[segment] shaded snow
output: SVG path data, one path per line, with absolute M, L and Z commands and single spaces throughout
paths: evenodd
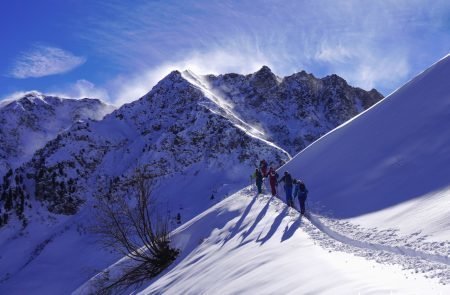
M 182 249 L 182 254 L 172 266 L 156 279 L 150 282 L 138 294 L 268 294 L 338 294 L 359 293 L 364 294 L 385 293 L 450 292 L 449 286 L 439 284 L 437 279 L 427 279 L 421 274 L 416 273 L 416 268 L 409 269 L 393 263 L 409 258 L 384 252 L 358 248 L 335 240 L 316 228 L 308 219 L 300 217 L 297 212 L 287 208 L 280 200 L 266 196 L 255 197 L 255 190 L 245 189 L 193 219 L 174 232 L 174 245 Z M 449 271 L 448 266 L 441 269 L 426 260 L 426 267 L 437 268 L 429 270 L 424 267 L 422 271 L 431 276 L 438 272 Z M 91 288 L 93 281 L 79 288 L 75 294 L 87 294 Z

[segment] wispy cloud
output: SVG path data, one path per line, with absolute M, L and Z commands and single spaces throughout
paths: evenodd
M 109 95 L 106 89 L 97 86 L 93 83 L 87 80 L 83 79 L 79 80 L 77 80 L 74 84 L 70 86 L 68 95 L 69 97 L 78 98 L 86 98 L 84 97 L 93 98 L 98 98 L 104 100 L 109 101 L 110 99 Z
M 450 8 L 450 1 L 440 0 L 431 2 L 419 0 L 341 1 L 328 0 L 314 1 L 277 0 L 255 1 L 176 1 L 137 1 L 132 5 L 125 5 L 120 1 L 109 0 L 100 5 L 104 15 L 97 15 L 89 25 L 89 30 L 80 32 L 81 38 L 102 56 L 122 70 L 122 74 L 105 86 L 113 95 L 112 100 L 120 103 L 135 99 L 146 93 L 161 78 L 174 69 L 190 69 L 199 74 L 235 72 L 250 73 L 264 64 L 269 65 L 281 77 L 304 69 L 318 76 L 323 76 L 333 73 L 343 76 L 350 84 L 367 89 L 376 88 L 387 94 L 445 53 L 450 43 L 450 36 L 444 27 Z
M 21 53 L 15 62 L 12 69 L 9 74 L 13 77 L 21 79 L 33 77 L 35 78 L 64 73 L 70 71 L 86 62 L 86 58 L 77 56 L 69 52 L 59 48 L 41 45 L 36 45 L 33 49 Z

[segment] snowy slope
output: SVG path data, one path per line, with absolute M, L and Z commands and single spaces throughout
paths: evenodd
M 449 200 L 450 134 L 446 128 L 450 117 L 450 56 L 447 56 L 368 111 L 334 130 L 307 148 L 279 170 L 288 170 L 296 177 L 304 179 L 309 189 L 309 209 L 313 212 L 303 219 L 277 199 L 265 195 L 256 197 L 254 189 L 243 190 L 194 218 L 173 233 L 174 244 L 182 250 L 181 257 L 166 271 L 140 289 L 141 294 L 233 294 L 244 293 L 267 294 L 303 293 L 338 294 L 358 293 L 365 294 L 393 293 L 408 294 L 450 294 L 450 265 Z M 77 292 L 82 295 L 93 291 L 92 287 L 100 275 L 80 287 Z M 119 263 L 109 269 L 118 271 Z
M 256 197 L 255 189 L 247 189 L 243 190 L 201 214 L 176 230 L 173 235 L 173 243 L 182 250 L 182 254 L 172 266 L 157 278 L 137 290 L 139 294 L 350 294 L 445 294 L 450 292 L 450 285 L 439 284 L 439 278 L 445 277 L 449 278 L 449 267 L 426 261 L 422 263 L 417 258 L 380 251 L 368 248 L 359 248 L 349 243 L 343 243 L 330 237 L 324 232 L 318 229 L 306 218 L 301 218 L 297 212 L 287 208 L 280 200 L 266 195 Z M 79 287 L 74 294 L 89 294 L 96 291 L 95 284 L 101 275 Z M 122 261 L 108 269 L 112 275 Z M 427 279 L 422 272 L 431 277 Z M 129 293 L 136 292 L 130 288 Z
M 344 221 L 351 221 L 364 227 L 389 228 L 399 231 L 398 235 L 409 235 L 419 233 L 424 236 L 428 236 L 427 241 L 438 240 L 444 242 L 448 256 L 450 235 L 450 177 L 450 93 L 450 56 L 447 56 L 368 111 L 323 137 L 296 156 L 294 160 L 281 169 L 290 170 L 294 175 L 304 179 L 310 190 L 311 202 L 318 203 L 329 211 L 328 216 Z

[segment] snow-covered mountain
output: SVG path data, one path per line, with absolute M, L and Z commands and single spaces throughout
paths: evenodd
M 266 66 L 253 75 L 198 76 L 188 71 L 182 73 L 174 71 L 159 83 L 151 92 L 135 102 L 125 105 L 98 122 L 78 121 L 35 153 L 31 160 L 20 167 L 14 173 L 8 172 L 3 178 L 2 198 L 7 212 L 14 208 L 21 212 L 27 198 L 39 200 L 51 212 L 59 214 L 74 214 L 82 204 L 115 178 L 126 175 L 141 165 L 151 166 L 154 174 L 167 177 L 176 173 L 198 173 L 192 165 L 199 163 L 205 164 L 209 170 L 217 170 L 220 175 L 227 170 L 227 176 L 221 183 L 239 179 L 248 179 L 241 172 L 243 166 L 247 171 L 263 158 L 277 167 L 289 158 L 288 153 L 279 147 L 279 142 L 292 152 L 299 152 L 306 143 L 315 139 L 340 123 L 381 98 L 375 90 L 368 92 L 348 86 L 343 79 L 333 76 L 321 79 L 302 73 L 281 79 L 277 78 Z M 34 109 L 39 106 L 47 119 L 46 112 L 65 115 L 64 111 L 56 112 L 53 105 L 69 105 L 73 101 L 30 94 L 26 97 L 4 107 L 22 110 L 24 105 Z M 47 131 L 46 121 L 36 118 L 30 128 Z M 225 88 L 229 89 L 226 100 L 215 93 Z M 213 86 L 204 86 L 208 80 L 215 81 Z M 72 118 L 83 112 L 73 112 Z M 22 219 L 25 215 L 17 214 Z
M 51 96 L 46 96 L 37 92 L 29 92 L 21 98 L 7 101 L 2 101 L 0 105 L 0 140 L 2 143 L 0 147 L 0 176 L 4 176 L 9 169 L 15 169 L 25 162 L 30 160 L 36 150 L 40 149 L 49 141 L 53 139 L 60 133 L 67 129 L 78 120 L 85 120 L 89 119 L 98 120 L 102 119 L 105 115 L 113 111 L 113 107 L 98 100 L 86 98 L 82 99 L 70 99 Z
M 447 129 L 450 118 L 450 54 L 372 108 L 329 133 L 308 147 L 281 168 L 280 172 L 289 171 L 296 177 L 304 180 L 309 188 L 308 207 L 311 213 L 301 218 L 295 210 L 287 208 L 283 202 L 268 195 L 256 196 L 255 188 L 246 188 L 192 219 L 173 232 L 174 245 L 180 249 L 182 254 L 167 270 L 141 288 L 129 292 L 144 294 L 201 294 L 206 293 L 229 294 L 245 293 L 266 294 L 304 293 L 321 294 L 375 293 L 446 294 L 450 293 L 450 229 L 449 225 L 450 185 L 449 173 L 450 161 L 450 133 Z M 93 291 L 93 283 L 105 276 L 101 274 L 79 288 L 75 294 L 85 294 Z M 122 260 L 108 268 L 109 273 L 119 274 Z
M 217 200 L 232 194 L 249 182 L 249 175 L 262 157 L 277 168 L 290 159 L 289 153 L 277 143 L 278 139 L 289 151 L 298 152 L 305 144 L 337 125 L 339 121 L 331 121 L 315 126 L 298 122 L 318 115 L 327 103 L 320 102 L 328 90 L 336 105 L 350 100 L 351 109 L 341 116 L 349 117 L 371 104 L 365 100 L 372 96 L 381 99 L 381 95 L 368 94 L 361 90 L 355 90 L 345 83 L 327 88 L 325 80 L 311 79 L 319 84 L 317 94 L 312 102 L 313 93 L 303 98 L 309 102 L 303 103 L 302 91 L 283 101 L 295 104 L 293 108 L 281 108 L 285 113 L 261 116 L 261 122 L 255 122 L 256 109 L 250 102 L 242 109 L 237 108 L 233 98 L 225 98 L 209 80 L 213 76 L 198 76 L 191 72 L 174 71 L 157 84 L 149 93 L 138 100 L 125 105 L 98 121 L 90 120 L 79 121 L 35 152 L 31 159 L 4 177 L 0 191 L 1 218 L 3 226 L 0 230 L 0 252 L 5 253 L 23 253 L 19 258 L 9 255 L 1 257 L 0 280 L 0 292 L 11 292 L 17 283 L 26 280 L 27 284 L 22 284 L 22 290 L 39 290 L 44 293 L 63 293 L 71 291 L 92 275 L 93 269 L 105 266 L 117 257 L 101 250 L 87 230 L 95 218 L 95 199 L 103 196 L 111 184 L 130 176 L 137 167 L 147 166 L 158 179 L 152 193 L 168 206 L 170 217 L 180 213 L 183 221 L 188 220 L 209 207 Z M 264 93 L 267 88 L 260 75 L 264 68 L 255 74 L 243 77 L 237 84 L 253 83 L 241 88 L 246 98 L 252 99 L 254 93 Z M 264 120 L 276 120 L 279 125 L 284 116 L 289 119 L 288 125 L 293 127 L 308 126 L 308 131 L 278 129 Z M 53 276 L 53 284 L 43 285 L 39 280 L 48 275 Z M 295 84 L 286 83 L 284 87 L 294 93 Z M 84 249 L 86 259 L 79 259 L 79 249 Z M 280 91 L 274 91 L 273 101 L 278 100 Z M 42 266 L 49 261 L 55 261 L 43 271 Z M 297 131 L 308 140 L 299 141 L 297 132 L 292 131 Z M 360 96 L 337 94 L 361 92 Z M 301 112 L 299 104 L 306 106 Z M 309 89 L 300 82 L 296 82 L 304 88 Z M 328 117 L 324 112 L 319 117 Z M 255 76 L 259 82 L 253 84 Z M 71 277 L 70 283 L 64 278 Z
M 348 85 L 346 81 L 337 75 L 332 75 L 320 79 L 303 71 L 284 78 L 277 77 L 267 66 L 263 66 L 259 71 L 249 75 L 234 74 L 198 76 L 188 71 L 183 74 L 187 79 L 221 102 L 221 105 L 231 110 L 246 122 L 259 130 L 264 138 L 275 143 L 293 155 L 297 153 L 330 130 L 343 123 L 380 100 L 384 97 L 374 89 L 367 91 Z

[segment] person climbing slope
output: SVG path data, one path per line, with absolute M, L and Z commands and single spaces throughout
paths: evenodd
M 268 165 L 266 161 L 264 159 L 260 161 L 260 166 L 261 172 L 263 177 L 267 177 L 267 169 Z
M 292 192 L 293 185 L 292 176 L 286 171 L 285 170 L 284 175 L 279 181 L 280 182 L 284 182 L 284 188 L 286 195 L 286 201 L 288 206 L 293 207 Z
M 305 204 L 307 197 L 308 191 L 303 181 L 302 180 L 298 180 L 297 184 L 298 188 L 297 192 L 300 208 L 300 212 L 303 216 L 305 213 Z
M 271 167 L 270 166 L 268 174 L 269 182 L 271 189 L 272 196 L 276 196 L 277 193 L 276 188 L 276 187 L 278 183 L 278 173 Z
M 257 190 L 259 195 L 260 194 L 262 193 L 262 190 L 263 176 L 261 172 L 257 167 L 253 176 L 255 179 Z

